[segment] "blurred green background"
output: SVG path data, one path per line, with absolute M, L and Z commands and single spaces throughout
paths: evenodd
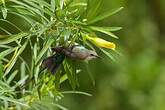
M 80 75 L 79 73 L 80 85 L 79 90 L 87 92 L 94 95 L 91 97 L 82 96 L 73 94 L 74 95 L 66 95 L 64 99 L 61 100 L 61 103 L 67 107 L 72 110 L 165 110 L 165 56 L 165 4 L 165 0 L 104 0 L 102 11 L 105 9 L 109 9 L 121 6 L 124 6 L 124 10 L 113 16 L 103 21 L 96 24 L 102 26 L 119 26 L 123 27 L 123 29 L 115 33 L 119 36 L 119 40 L 112 39 L 117 45 L 117 50 L 122 54 L 117 56 L 117 63 L 113 62 L 104 55 L 102 60 L 91 61 L 89 65 L 92 73 L 94 75 L 96 83 L 94 87 L 87 73 L 84 70 Z M 102 37 L 106 38 L 109 36 L 99 35 Z

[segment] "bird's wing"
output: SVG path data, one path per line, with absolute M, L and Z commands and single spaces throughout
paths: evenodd
M 47 69 L 53 74 L 55 74 L 60 65 L 63 61 L 65 57 L 66 56 L 64 56 L 60 54 L 56 54 L 58 55 L 54 55 L 47 58 L 43 60 L 42 65 L 43 68 Z

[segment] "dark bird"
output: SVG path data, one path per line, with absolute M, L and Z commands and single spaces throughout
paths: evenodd
M 57 70 L 60 65 L 63 61 L 65 57 L 65 55 L 63 54 L 57 54 L 59 53 L 55 54 L 43 60 L 42 65 L 42 66 L 45 70 L 46 67 L 53 75 L 54 72 L 55 74 Z
M 99 57 L 95 51 L 86 49 L 85 47 L 78 45 L 74 45 L 72 46 L 65 48 L 67 47 L 58 47 L 52 48 L 52 51 L 57 53 L 55 53 L 55 54 L 43 60 L 42 65 L 43 68 L 47 68 L 52 74 L 56 73 L 56 72 L 58 68 L 65 58 L 66 57 L 71 58 L 69 59 L 77 60 L 88 61 L 93 59 Z

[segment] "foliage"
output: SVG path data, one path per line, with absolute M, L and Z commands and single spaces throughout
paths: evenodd
M 0 3 L 1 14 L 0 23 L 0 29 L 2 34 L 0 36 L 0 78 L 1 78 L 0 85 L 0 105 L 1 109 L 21 109 L 25 108 L 30 109 L 44 109 L 49 108 L 51 109 L 49 105 L 51 105 L 61 109 L 66 110 L 66 108 L 58 104 L 58 100 L 62 98 L 64 93 L 71 93 L 69 92 L 60 92 L 60 85 L 68 79 L 71 86 L 74 91 L 78 85 L 79 86 L 77 75 L 80 71 L 76 66 L 77 64 L 69 59 L 66 59 L 59 70 L 54 76 L 49 73 L 45 70 L 43 71 L 40 65 L 43 59 L 44 58 L 52 54 L 51 47 L 60 46 L 68 46 L 77 43 L 87 48 L 94 49 L 95 46 L 91 44 L 86 38 L 86 36 L 97 37 L 96 32 L 104 33 L 112 37 L 117 38 L 111 31 L 116 31 L 122 29 L 119 27 L 104 27 L 94 26 L 93 24 L 110 16 L 116 13 L 122 9 L 122 7 L 99 14 L 99 9 L 101 6 L 102 0 L 94 0 L 96 1 L 88 0 L 83 0 L 79 1 L 75 0 L 52 0 L 48 1 L 44 0 L 1 0 Z M 105 54 L 111 58 L 111 54 L 98 46 Z M 89 94 L 82 92 L 70 91 L 76 93 L 84 94 L 89 96 Z M 48 99 L 50 101 L 43 101 Z M 44 103 L 42 102 L 48 102 L 48 104 Z

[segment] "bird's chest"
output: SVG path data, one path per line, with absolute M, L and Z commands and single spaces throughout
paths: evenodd
M 79 48 L 75 48 L 71 51 L 66 51 L 65 54 L 66 56 L 72 59 L 79 60 L 85 60 L 87 56 L 87 52 L 83 49 Z

